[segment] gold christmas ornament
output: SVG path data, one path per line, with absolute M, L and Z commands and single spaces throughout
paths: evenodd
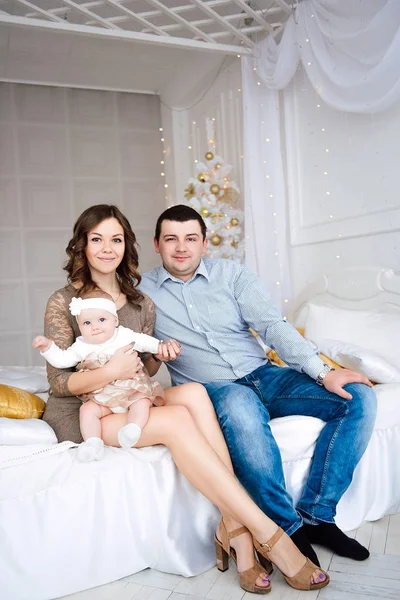
M 221 163 L 216 163 L 215 165 L 215 169 L 219 170 L 221 167 L 222 166 Z
M 184 197 L 188 200 L 189 200 L 196 195 L 195 187 L 193 183 L 192 184 L 191 182 L 185 190 L 185 192 Z
M 232 218 L 230 222 L 230 223 L 232 226 L 236 226 L 240 223 L 239 222 L 237 218 Z
M 204 183 L 208 181 L 209 179 L 209 177 L 207 173 L 202 172 L 200 173 L 199 173 L 198 177 L 197 177 L 200 182 Z
M 223 196 L 218 198 L 219 201 L 222 201 L 228 203 L 232 206 L 236 204 L 239 198 L 239 194 L 234 188 L 228 187 L 225 189 L 224 194 Z
M 211 244 L 215 246 L 219 246 L 220 245 L 222 240 L 220 236 L 216 234 L 214 234 L 210 239 Z
M 214 158 L 214 154 L 210 151 L 209 151 L 205 154 L 205 158 L 208 160 L 212 160 Z
M 210 190 L 212 194 L 216 195 L 218 194 L 220 190 L 220 186 L 217 184 L 213 184 L 210 186 Z
M 224 217 L 224 213 L 220 212 L 212 212 L 214 213 L 210 213 L 212 217 L 212 223 L 214 224 L 218 222 L 220 218 Z
M 205 218 L 209 217 L 211 213 L 210 212 L 207 207 L 202 207 L 199 212 L 202 217 Z

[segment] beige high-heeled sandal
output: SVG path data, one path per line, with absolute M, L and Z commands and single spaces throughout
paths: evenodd
M 300 590 L 313 590 L 320 589 L 328 585 L 330 579 L 327 573 L 318 567 L 307 558 L 303 567 L 298 572 L 297 574 L 291 577 L 287 576 L 282 572 L 282 574 L 289 585 L 294 588 Z M 274 535 L 265 543 L 259 543 L 253 536 L 253 540 L 256 551 L 261 554 L 269 560 L 271 559 L 266 555 L 272 551 L 273 546 L 277 543 L 284 533 L 283 529 L 279 528 Z M 312 576 L 315 570 L 320 570 L 325 575 L 325 579 L 319 583 L 311 583 Z
M 241 527 L 230 532 L 227 532 L 224 522 L 221 519 L 220 537 L 223 539 L 219 540 L 215 535 L 215 544 L 217 563 L 217 568 L 224 573 L 229 567 L 229 556 L 231 556 L 237 566 L 237 558 L 235 549 L 230 547 L 229 541 L 233 538 L 249 531 L 246 527 Z M 263 572 L 267 571 L 269 575 L 272 571 L 272 565 L 268 560 L 271 570 L 264 569 L 255 559 L 255 563 L 253 567 L 241 572 L 238 571 L 239 581 L 240 586 L 246 591 L 258 594 L 265 594 L 271 592 L 271 582 L 268 586 L 262 587 L 256 585 L 256 580 Z

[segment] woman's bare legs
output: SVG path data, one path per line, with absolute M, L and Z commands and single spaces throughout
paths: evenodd
M 199 429 L 187 409 L 182 406 L 166 406 L 150 409 L 150 417 L 139 442 L 140 447 L 162 444 L 168 447 L 178 468 L 192 484 L 197 489 L 219 508 L 223 514 L 228 514 L 247 527 L 258 541 L 267 542 L 277 530 L 276 524 L 264 514 L 250 498 L 245 491 L 213 449 Z M 288 536 L 284 535 L 281 540 L 272 550 L 269 557 L 286 575 L 293 576 L 303 567 L 305 559 Z M 118 447 L 117 432 L 126 421 L 126 414 L 115 414 L 102 419 L 102 438 L 107 445 Z M 314 582 L 320 582 L 319 576 L 322 572 L 317 568 L 313 576 Z
M 233 469 L 231 460 L 227 446 L 216 416 L 214 409 L 206 390 L 201 384 L 193 383 L 189 383 L 171 388 L 165 389 L 165 397 L 167 406 L 177 405 L 186 407 L 200 431 L 227 467 L 233 474 Z
M 166 406 L 184 406 L 189 412 L 200 431 L 229 470 L 233 475 L 233 469 L 228 449 L 211 402 L 204 386 L 196 383 L 190 383 L 165 390 Z M 252 567 L 255 563 L 253 543 L 251 535 L 246 533 L 231 539 L 230 546 L 235 549 L 238 563 L 238 571 L 242 572 Z M 237 521 L 229 514 L 223 513 L 224 522 L 228 532 L 238 529 L 242 524 Z M 265 577 L 259 576 L 255 582 L 258 587 L 268 587 L 267 573 L 264 573 Z M 220 524 L 217 531 L 217 538 L 222 539 L 220 528 Z

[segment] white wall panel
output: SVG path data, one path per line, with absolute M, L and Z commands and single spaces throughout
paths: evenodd
M 310 83 L 299 70 L 290 87 L 285 92 L 285 121 L 288 179 L 292 277 L 294 295 L 298 294 L 302 288 L 323 273 L 338 269 L 342 266 L 380 266 L 398 269 L 400 262 L 400 246 L 397 242 L 400 229 L 400 198 L 396 191 L 398 186 L 397 151 L 400 122 L 400 104 L 378 115 L 349 114 L 331 109 L 322 102 Z
M 60 272 L 60 267 L 66 259 L 65 250 L 72 233 L 61 229 L 56 231 L 52 228 L 47 231 L 39 229 L 26 231 L 24 235 L 24 247 L 25 251 L 24 262 L 26 266 L 28 279 L 34 279 L 45 277 L 56 278 Z
M 151 179 L 155 177 L 160 176 L 159 161 L 154 160 L 154 146 L 160 144 L 160 136 L 159 132 L 134 130 L 122 130 L 120 134 L 121 167 L 123 179 L 130 179 L 140 177 L 147 177 Z
M 27 325 L 26 317 L 24 307 L 24 288 L 21 280 L 17 280 L 9 283 L 2 283 L 0 290 L 0 305 L 7 308 L 0 312 L 0 330 L 25 328 Z
M 127 214 L 130 213 L 130 220 L 132 224 L 142 224 L 149 221 L 153 223 L 153 227 L 152 232 L 154 232 L 155 223 L 160 213 L 160 200 L 163 196 L 163 187 L 161 181 L 155 184 L 153 180 L 149 179 L 147 180 L 139 178 L 131 182 L 125 182 L 123 186 L 123 200 L 124 204 L 127 208 Z
M 68 89 L 69 121 L 71 125 L 77 125 L 105 127 L 115 127 L 114 101 L 114 94 L 110 92 L 104 92 L 100 94 L 98 92 L 89 90 Z
M 69 188 L 69 184 L 67 180 L 52 179 L 38 179 L 28 178 L 26 179 L 21 179 L 20 185 L 21 195 L 23 202 L 23 208 L 22 221 L 25 227 L 51 227 L 58 223 L 63 223 L 70 220 L 72 215 L 71 208 Z
M 10 86 L 0 86 L 0 121 L 4 121 L 6 122 L 10 119 L 12 114 L 11 101 Z
M 62 124 L 65 118 L 64 93 L 62 89 L 54 87 L 20 85 L 14 89 L 14 93 L 16 114 L 18 121 L 25 121 L 32 122 Z
M 15 179 L 5 177 L 0 180 L 0 222 L 3 227 L 12 226 L 17 226 L 19 221 L 18 212 L 18 206 L 15 200 L 17 196 L 17 188 Z
M 12 127 L 2 123 L 0 141 L 0 175 L 10 175 L 14 174 L 15 168 L 15 158 L 14 154 L 15 150 L 14 138 L 13 134 Z
M 113 178 L 117 178 L 119 174 L 118 169 L 117 142 L 116 132 L 111 128 L 90 129 L 85 127 L 74 128 L 70 129 L 70 137 L 72 160 L 72 169 L 74 177 Z
M 121 205 L 120 183 L 118 180 L 112 181 L 104 181 L 99 182 L 96 178 L 89 180 L 74 180 L 73 185 L 73 202 L 74 214 L 78 215 L 90 206 L 98 204 L 110 203 L 112 204 Z
M 23 124 L 18 126 L 18 147 L 19 169 L 21 176 L 28 176 L 37 175 L 46 176 L 65 176 L 67 173 L 67 159 L 66 136 L 65 128 L 58 126 L 38 125 Z
M 0 265 L 1 281 L 3 278 L 21 278 L 23 273 L 22 258 L 21 235 L 19 229 L 9 231 L 5 230 L 1 232 L 0 241 Z M 7 310 L 5 306 L 3 310 Z
M 159 262 L 152 243 L 156 218 L 164 208 L 164 178 L 159 174 L 162 157 L 160 102 L 158 96 L 0 83 L 0 364 L 43 364 L 43 359 L 31 347 L 32 337 L 42 332 L 45 307 L 50 294 L 65 283 L 65 274 L 62 269 L 66 259 L 65 248 L 71 236 L 74 221 L 83 210 L 94 204 L 107 203 L 118 205 L 129 218 L 141 244 L 140 254 L 142 271 L 152 268 Z
M 27 341 L 27 335 L 23 333 L 13 333 L 9 334 L 5 334 L 1 336 L 1 343 L 2 347 L 1 349 L 3 365 L 9 365 L 24 366 L 30 364 L 30 350 Z M 43 358 L 41 362 L 35 364 L 43 364 Z
M 157 131 L 161 125 L 160 118 L 160 113 L 159 98 L 156 96 L 140 94 L 117 94 L 117 106 L 119 127 L 137 130 L 144 130 L 149 129 L 148 124 L 154 122 L 155 127 L 154 131 Z M 153 131 L 152 127 L 150 130 Z

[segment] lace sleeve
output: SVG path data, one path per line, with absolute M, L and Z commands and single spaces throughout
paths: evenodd
M 68 309 L 65 298 L 58 291 L 50 297 L 47 305 L 45 314 L 44 335 L 52 340 L 62 349 L 68 348 L 75 340 L 75 334 L 68 320 Z M 68 386 L 68 381 L 74 369 L 59 369 L 54 367 L 47 363 L 47 375 L 51 390 L 54 396 L 59 397 L 72 396 Z
M 142 324 L 142 333 L 152 336 L 154 331 L 156 317 L 155 310 L 155 306 L 152 300 L 147 296 L 145 296 L 142 308 L 143 321 Z
M 152 336 L 154 331 L 156 315 L 155 312 L 155 306 L 153 302 L 149 297 L 145 295 L 144 300 L 142 305 L 141 318 L 141 332 L 146 334 Z M 141 353 L 140 356 L 143 362 L 152 354 L 148 353 Z

